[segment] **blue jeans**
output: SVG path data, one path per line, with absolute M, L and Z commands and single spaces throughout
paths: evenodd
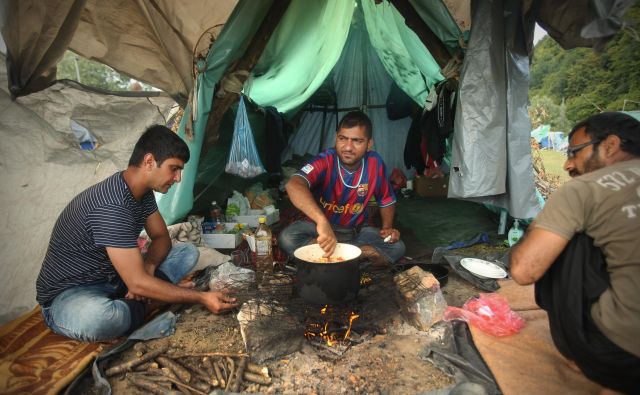
M 338 242 L 353 244 L 357 246 L 362 246 L 367 245 L 372 247 L 390 262 L 393 263 L 400 259 L 404 254 L 406 249 L 404 244 L 400 239 L 395 243 L 384 243 L 383 238 L 379 234 L 380 229 L 372 227 L 362 227 L 359 231 L 355 229 L 348 229 L 336 226 L 332 226 Z M 285 228 L 278 236 L 279 247 L 292 256 L 296 249 L 314 242 L 318 236 L 315 223 L 305 220 L 301 220 L 293 223 Z
M 117 338 L 134 330 L 144 323 L 145 307 L 144 303 L 123 298 L 127 291 L 126 286 L 118 275 L 115 280 L 73 287 L 66 290 L 55 297 L 47 306 L 42 308 L 42 312 L 46 325 L 54 332 L 73 339 L 90 342 L 101 341 Z M 194 245 L 186 243 L 180 243 L 173 246 L 167 257 L 159 266 L 156 271 L 156 277 L 176 283 L 186 276 L 196 264 L 199 257 L 199 251 Z

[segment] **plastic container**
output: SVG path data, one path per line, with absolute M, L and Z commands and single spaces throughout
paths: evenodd
M 516 244 L 520 239 L 523 235 L 524 232 L 519 228 L 519 220 L 515 219 L 513 227 L 509 230 L 508 235 L 508 243 L 510 247 Z

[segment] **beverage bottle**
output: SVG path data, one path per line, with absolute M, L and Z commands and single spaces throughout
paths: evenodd
M 221 207 L 218 205 L 216 201 L 212 201 L 210 211 L 211 221 L 215 224 L 215 228 L 217 231 L 222 230 L 224 230 L 224 220 Z
M 510 247 L 514 245 L 519 241 L 523 234 L 523 232 L 519 227 L 519 220 L 515 219 L 513 227 L 509 230 L 508 235 L 508 243 Z
M 255 232 L 256 252 L 256 280 L 260 285 L 265 273 L 269 273 L 273 271 L 272 239 L 272 234 L 270 229 L 266 222 L 266 217 L 259 217 L 259 224 Z

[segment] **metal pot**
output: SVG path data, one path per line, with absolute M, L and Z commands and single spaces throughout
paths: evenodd
M 337 257 L 342 258 L 342 261 L 325 263 L 321 262 L 324 252 L 318 244 L 308 245 L 297 249 L 294 253 L 297 269 L 297 280 L 296 288 L 299 296 L 307 302 L 322 305 L 328 304 L 333 305 L 342 304 L 356 298 L 360 287 L 360 275 L 359 260 L 361 253 L 360 248 L 348 244 L 338 243 L 332 258 Z

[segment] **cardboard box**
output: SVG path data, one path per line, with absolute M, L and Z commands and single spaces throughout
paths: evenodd
M 251 209 L 248 215 L 236 216 L 231 219 L 237 223 L 241 223 L 245 224 L 250 227 L 254 228 L 258 226 L 258 220 L 260 216 L 266 216 L 266 224 L 271 225 L 274 223 L 279 221 L 279 210 L 277 209 L 273 212 L 269 214 L 265 214 L 265 210 L 255 210 Z
M 429 178 L 422 176 L 416 176 L 413 181 L 413 186 L 415 191 L 417 195 L 427 197 L 446 197 L 448 192 L 449 176 L 445 176 L 444 178 Z
M 242 232 L 234 233 L 202 233 L 202 242 L 208 247 L 216 249 L 232 249 L 237 247 L 242 241 Z M 225 223 L 225 230 L 229 230 L 233 229 L 236 223 Z

